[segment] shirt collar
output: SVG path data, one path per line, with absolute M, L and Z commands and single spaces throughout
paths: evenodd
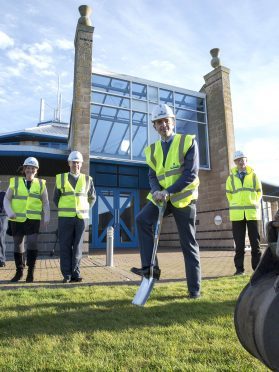
M 246 170 L 240 171 L 238 169 L 238 174 L 240 175 L 241 174 L 245 174 L 246 176 L 247 172 Z
M 169 143 L 172 142 L 172 141 L 174 137 L 174 132 L 171 137 L 166 140 L 161 139 L 161 142 L 165 143 Z

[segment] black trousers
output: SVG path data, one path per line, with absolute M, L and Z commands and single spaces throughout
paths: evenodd
M 195 237 L 196 206 L 195 204 L 191 204 L 184 208 L 176 208 L 168 202 L 165 215 L 172 213 L 174 217 L 177 227 L 180 239 L 180 242 L 184 258 L 187 284 L 189 292 L 192 294 L 197 294 L 200 292 L 201 280 L 201 275 L 200 260 L 199 247 Z M 153 227 L 157 222 L 159 210 L 152 202 L 148 202 L 145 206 L 139 213 L 136 218 L 136 221 L 138 230 L 140 250 L 142 265 L 143 267 L 150 266 L 153 249 L 154 240 L 153 231 Z
M 60 247 L 60 267 L 62 275 L 65 279 L 78 278 L 80 277 L 80 263 L 82 256 L 82 250 L 84 233 L 87 226 L 87 220 L 84 220 L 77 217 L 58 217 L 58 231 Z
M 267 237 L 268 243 L 270 243 L 277 242 L 278 236 L 278 229 L 272 225 L 274 221 L 272 221 L 268 223 L 267 230 Z
M 244 271 L 244 263 L 245 245 L 246 225 L 248 229 L 248 235 L 251 247 L 251 265 L 253 270 L 255 270 L 260 260 L 261 256 L 260 244 L 259 225 L 259 221 L 253 220 L 247 220 L 245 219 L 240 221 L 232 221 L 232 228 L 233 236 L 235 243 L 235 254 L 234 261 L 236 269 L 240 271 Z

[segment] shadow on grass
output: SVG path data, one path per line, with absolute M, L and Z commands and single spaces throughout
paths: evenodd
M 40 335 L 66 336 L 76 332 L 92 333 L 93 332 L 106 330 L 120 332 L 127 330 L 135 330 L 135 332 L 143 327 L 147 327 L 151 329 L 157 327 L 168 327 L 174 325 L 185 325 L 194 320 L 201 324 L 223 316 L 233 315 L 235 301 L 221 301 L 213 303 L 202 299 L 195 301 L 190 301 L 178 296 L 176 300 L 171 296 L 163 296 L 157 295 L 153 296 L 148 306 L 144 308 L 135 306 L 131 304 L 130 300 L 122 299 L 101 300 L 82 302 L 72 302 L 69 298 L 57 303 L 54 298 L 52 302 L 37 304 L 29 306 L 21 305 L 13 307 L 2 307 L 2 318 L 0 321 L 0 339 L 32 337 Z M 14 311 L 18 312 L 14 318 L 9 315 Z M 168 303 L 166 300 L 173 301 Z

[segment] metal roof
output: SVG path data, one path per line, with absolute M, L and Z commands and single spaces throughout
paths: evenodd
M 54 137 L 64 140 L 68 138 L 69 124 L 65 123 L 55 122 L 44 122 L 46 123 L 41 123 L 34 127 L 22 129 L 17 131 L 0 133 L 0 142 L 5 139 L 33 137 Z

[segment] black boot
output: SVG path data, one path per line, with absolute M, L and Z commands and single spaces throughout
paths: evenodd
M 36 250 L 27 250 L 27 258 L 28 274 L 27 272 L 26 282 L 31 283 L 34 281 L 34 272 L 37 255 L 38 251 Z
M 16 273 L 12 279 L 11 278 L 11 282 L 18 282 L 21 278 L 22 280 L 23 275 L 24 263 L 24 253 L 14 252 L 14 257 L 16 268 Z

